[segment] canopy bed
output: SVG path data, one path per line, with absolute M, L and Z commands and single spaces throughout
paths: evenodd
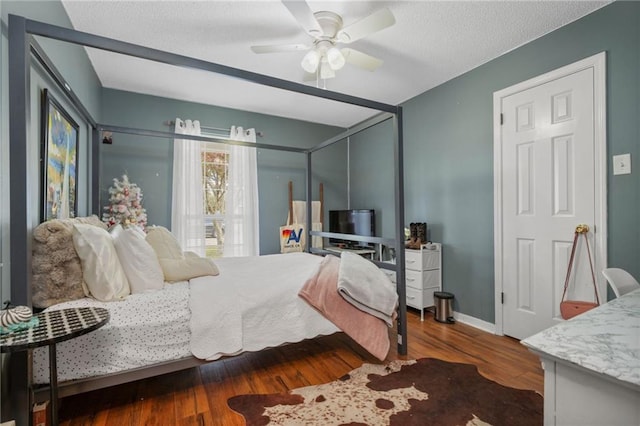
M 30 95 L 30 72 L 33 58 L 51 78 L 91 128 L 90 212 L 100 214 L 99 150 L 102 132 L 124 133 L 142 136 L 174 138 L 178 135 L 174 133 L 101 124 L 94 120 L 33 36 L 38 36 L 177 66 L 212 72 L 302 94 L 380 111 L 377 115 L 310 149 L 257 143 L 253 144 L 201 136 L 179 136 L 197 140 L 275 150 L 296 152 L 306 156 L 306 199 L 312 199 L 312 154 L 383 121 L 392 120 L 394 128 L 393 144 L 394 148 L 395 239 L 340 234 L 317 231 L 309 231 L 307 241 L 313 237 L 339 238 L 393 246 L 398 257 L 395 264 L 373 262 L 380 268 L 395 270 L 397 277 L 398 308 L 397 312 L 398 354 L 407 354 L 406 298 L 404 269 L 395 265 L 404 265 L 404 218 L 402 126 L 402 108 L 352 96 L 316 88 L 218 64 L 90 34 L 10 15 L 9 20 L 10 155 L 12 167 L 10 171 L 11 283 L 11 300 L 13 304 L 32 306 L 32 236 L 38 207 L 33 205 L 31 192 L 42 186 L 28 171 L 33 169 L 33 158 L 29 155 Z M 106 374 L 61 384 L 59 396 L 63 396 L 149 377 L 201 364 L 208 361 L 185 355 L 177 360 L 155 362 L 151 365 L 113 374 Z M 32 376 L 31 359 L 24 354 L 14 354 L 11 359 L 12 385 L 11 399 L 17 415 L 28 412 L 30 405 Z M 328 323 L 322 324 L 317 334 L 329 333 L 340 330 Z M 307 203 L 307 230 L 311 229 L 311 203 Z M 327 254 L 324 250 L 311 248 L 313 254 Z

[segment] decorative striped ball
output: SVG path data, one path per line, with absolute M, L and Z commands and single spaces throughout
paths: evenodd
M 6 327 L 9 325 L 27 321 L 31 319 L 32 315 L 31 309 L 27 306 L 18 306 L 13 308 L 5 310 L 0 311 L 0 326 Z

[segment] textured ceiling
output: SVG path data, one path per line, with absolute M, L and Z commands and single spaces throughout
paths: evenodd
M 326 89 L 395 105 L 407 100 L 606 5 L 608 1 L 575 1 L 307 1 L 312 11 L 329 10 L 341 15 L 346 26 L 384 7 L 388 7 L 395 16 L 396 24 L 348 45 L 383 60 L 384 64 L 372 73 L 348 64 L 327 82 Z M 250 50 L 251 45 L 303 43 L 310 44 L 311 40 L 280 1 L 84 1 L 62 0 L 75 29 L 302 83 L 315 86 L 316 82 L 304 82 L 300 62 L 305 52 L 290 52 L 257 55 Z M 90 58 L 104 87 L 148 94 L 346 127 L 351 126 L 378 112 L 256 85 L 237 79 L 194 70 L 187 70 L 88 48 Z

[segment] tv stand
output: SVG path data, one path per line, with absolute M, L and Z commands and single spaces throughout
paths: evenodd
M 343 252 L 348 252 L 362 256 L 373 260 L 376 252 L 374 249 L 358 248 L 341 247 L 335 246 L 329 246 L 324 248 L 325 251 L 331 252 L 339 255 Z

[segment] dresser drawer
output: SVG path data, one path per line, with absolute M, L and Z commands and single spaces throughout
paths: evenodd
M 421 304 L 423 298 L 423 294 L 422 290 L 418 290 L 410 287 L 406 287 L 406 303 L 407 305 L 418 309 L 422 309 L 423 307 Z
M 410 287 L 406 287 L 406 304 L 414 308 L 422 309 L 426 307 L 434 306 L 434 299 L 433 295 L 435 291 L 439 291 L 439 287 L 434 287 L 421 290 Z
M 416 271 L 406 269 L 405 272 L 406 286 L 411 287 L 417 289 L 423 289 L 432 287 L 436 287 L 440 286 L 440 270 Z
M 421 271 L 423 270 L 436 269 L 440 268 L 440 250 L 419 250 L 405 249 L 405 263 L 406 269 Z
M 416 289 L 420 289 L 424 288 L 423 285 L 423 272 L 406 269 L 405 274 L 406 286 L 411 287 Z

